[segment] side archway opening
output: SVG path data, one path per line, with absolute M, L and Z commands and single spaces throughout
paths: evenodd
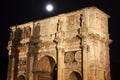
M 82 79 L 81 75 L 77 72 L 72 72 L 69 77 L 69 80 L 82 80 Z

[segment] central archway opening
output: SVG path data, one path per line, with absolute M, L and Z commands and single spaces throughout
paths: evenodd
M 57 75 L 56 66 L 55 60 L 51 57 L 49 56 L 45 56 L 43 57 L 37 62 L 35 75 L 34 76 L 35 80 L 56 80 L 55 77 L 57 78 L 56 75 Z

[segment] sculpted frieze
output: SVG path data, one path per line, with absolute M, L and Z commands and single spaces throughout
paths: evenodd
M 45 48 L 46 49 L 50 48 L 54 48 L 56 44 L 53 42 L 46 41 L 48 42 L 44 42 L 38 43 L 38 45 L 37 46 L 41 49 Z
M 55 38 L 55 34 L 52 34 L 48 35 L 40 36 L 40 38 L 39 39 L 43 42 L 49 41 L 53 41 Z
M 65 48 L 64 46 L 65 50 L 66 51 L 71 51 L 80 50 L 80 46 L 82 46 L 80 44 L 81 40 L 77 37 L 73 37 L 75 38 L 69 38 L 71 39 L 68 38 L 64 40 L 64 44 Z M 71 45 L 72 45 L 72 46 L 71 47 Z
M 69 31 L 74 30 L 79 28 L 80 26 L 79 21 L 80 23 L 79 16 L 78 14 L 74 15 L 76 14 L 67 16 L 67 31 Z

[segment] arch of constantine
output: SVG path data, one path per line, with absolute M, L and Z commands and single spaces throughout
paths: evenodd
M 71 12 L 40 20 L 14 26 L 10 26 L 11 30 L 9 42 L 8 41 L 9 59 L 8 80 L 110 80 L 110 72 L 109 45 L 111 42 L 110 38 L 109 40 L 108 24 L 108 20 L 109 16 L 107 14 L 95 7 L 88 7 L 72 12 Z

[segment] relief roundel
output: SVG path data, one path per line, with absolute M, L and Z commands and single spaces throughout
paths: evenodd
M 74 53 L 72 52 L 68 52 L 66 53 L 65 54 L 65 62 L 73 62 L 74 60 Z
M 75 54 L 75 59 L 77 62 L 81 62 L 81 51 L 77 51 Z

